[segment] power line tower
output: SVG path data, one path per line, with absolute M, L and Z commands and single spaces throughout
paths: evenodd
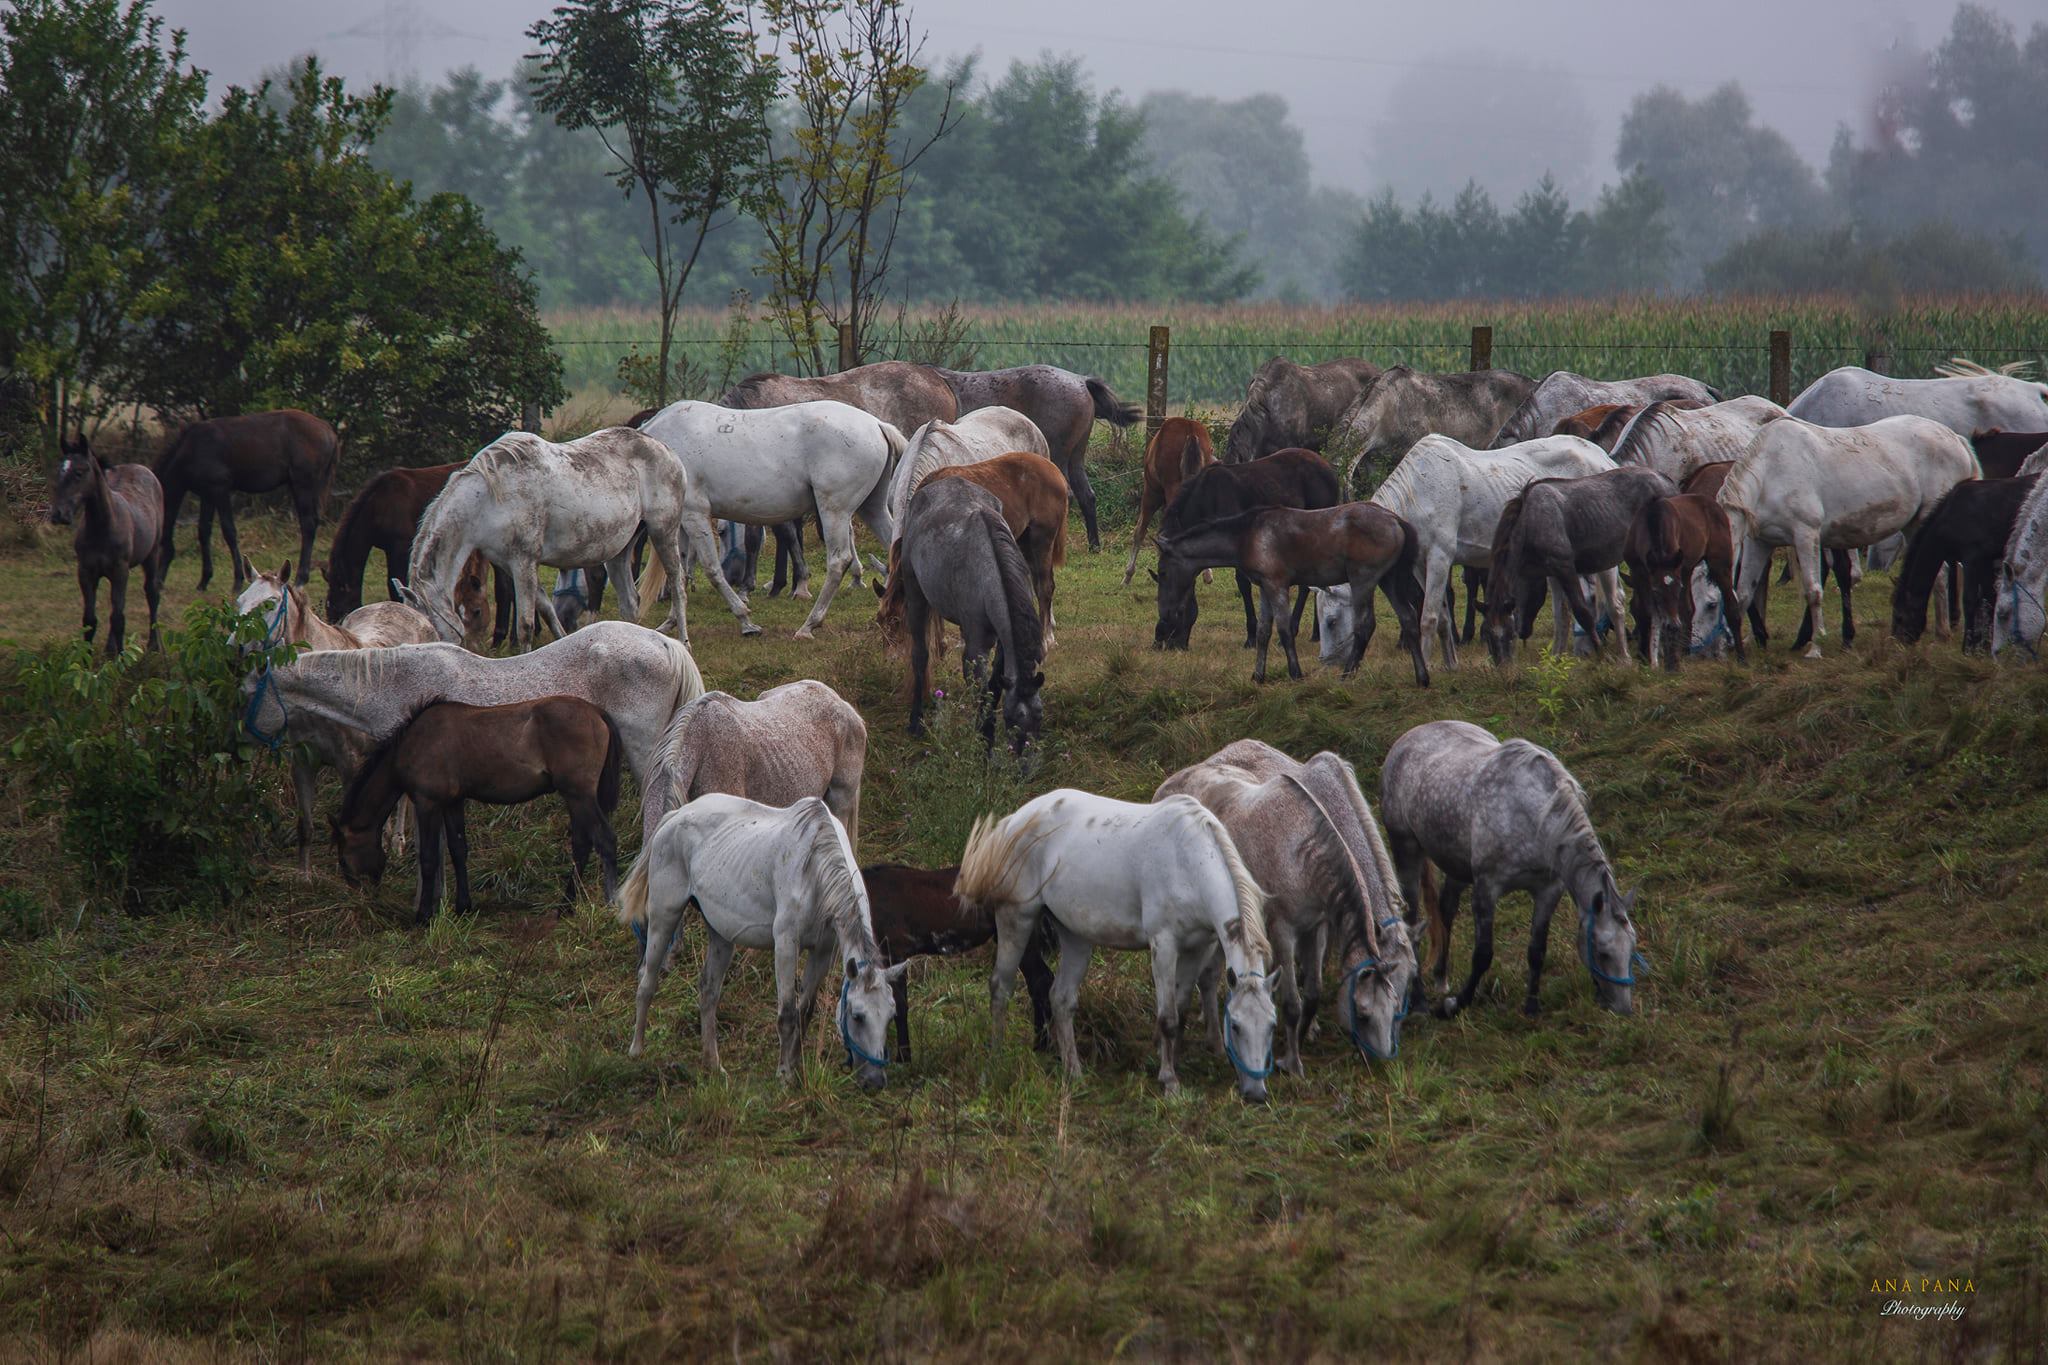
M 393 85 L 405 84 L 417 78 L 419 53 L 423 44 L 450 40 L 483 41 L 483 35 L 456 28 L 425 14 L 418 0 L 383 0 L 378 15 L 347 29 L 327 34 L 329 40 L 381 40 L 383 47 L 383 80 Z

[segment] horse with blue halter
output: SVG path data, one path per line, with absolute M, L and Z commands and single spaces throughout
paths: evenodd
M 1516 890 L 1530 891 L 1534 904 L 1525 1013 L 1536 1016 L 1551 917 L 1568 891 L 1580 913 L 1579 949 L 1601 1006 L 1620 1014 L 1632 1013 L 1636 934 L 1631 918 L 1636 896 L 1619 891 L 1611 865 L 1587 814 L 1585 793 L 1553 753 L 1522 739 L 1503 742 L 1477 725 L 1446 719 L 1413 727 L 1391 745 L 1381 771 L 1381 809 L 1403 896 L 1428 917 L 1439 991 L 1447 984 L 1449 936 L 1459 897 L 1471 887 L 1476 939 L 1469 976 L 1458 993 L 1444 996 L 1437 1013 L 1448 1018 L 1474 999 L 1493 957 L 1493 916 L 1500 898 Z M 1433 892 L 1426 875 L 1429 862 L 1443 870 L 1441 892 Z
M 1317 753 L 1305 764 L 1256 739 L 1244 739 L 1170 776 L 1154 793 L 1155 802 L 1177 794 L 1195 798 L 1223 823 L 1263 892 L 1281 1022 L 1275 1065 L 1297 1076 L 1303 1074 L 1302 1048 L 1322 995 L 1323 946 L 1335 932 L 1345 975 L 1338 1008 L 1347 1033 L 1363 1057 L 1390 1058 L 1398 1051 L 1400 1025 L 1419 971 L 1394 868 L 1350 764 L 1332 752 Z M 1217 998 L 1205 974 L 1203 992 L 1212 1006 Z
M 1237 1072 L 1240 1097 L 1263 1104 L 1274 1059 L 1276 1015 L 1267 978 L 1270 953 L 1263 917 L 1264 896 L 1222 822 L 1191 797 L 1173 796 L 1151 805 L 1125 802 L 1073 789 L 1058 789 L 1038 797 L 1007 816 L 978 818 L 964 848 L 954 890 L 965 914 L 994 916 L 998 949 L 991 980 L 991 1047 L 1000 1046 L 1016 972 L 1048 916 L 1059 939 L 1059 960 L 1051 995 L 1053 1038 L 1068 1076 L 1082 1074 L 1073 1028 L 1080 986 L 1096 947 L 1151 953 L 1161 1085 L 1168 1095 L 1179 1092 L 1177 1062 L 1186 1004 L 1209 960 L 1221 952 L 1229 994 L 1222 1008 L 1224 1048 Z
M 639 1058 L 644 1048 L 648 1012 L 686 909 L 694 903 L 707 926 L 707 944 L 697 995 L 705 1065 L 718 1070 L 717 1007 L 735 946 L 773 952 L 777 987 L 780 1079 L 793 1082 L 819 987 L 836 956 L 845 965 L 837 1012 L 841 1041 L 864 1089 L 879 1090 L 886 1082 L 888 1030 L 894 1011 L 893 983 L 908 971 L 908 962 L 885 968 L 873 931 L 869 903 L 845 828 L 818 797 L 784 807 L 772 807 L 734 796 L 712 793 L 671 812 L 648 841 L 618 892 L 619 920 L 644 934 L 630 1055 Z

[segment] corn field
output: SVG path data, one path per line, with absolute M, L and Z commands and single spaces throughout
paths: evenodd
M 1212 307 L 1056 304 L 959 310 L 974 369 L 1044 362 L 1100 376 L 1129 401 L 1143 401 L 1148 330 L 1156 324 L 1171 328 L 1170 403 L 1234 405 L 1257 366 L 1276 353 L 1307 363 L 1347 354 L 1434 370 L 1466 368 L 1474 324 L 1491 325 L 1493 365 L 1536 375 L 1563 368 L 1602 378 L 1672 371 L 1694 376 L 1730 395 L 1767 391 L 1769 331 L 1782 328 L 1792 333 L 1793 392 L 1830 369 L 1877 355 L 1880 369 L 1904 377 L 1927 376 L 1939 361 L 1960 355 L 1994 367 L 2014 361 L 2048 364 L 2048 296 L 1906 298 L 1881 309 L 1854 298 L 1756 299 L 1631 299 L 1324 307 L 1260 303 Z M 561 313 L 548 318 L 572 390 L 617 388 L 616 362 L 634 346 L 651 353 L 658 330 L 652 313 L 604 308 Z M 686 314 L 678 327 L 682 355 L 708 395 L 722 371 L 789 368 L 766 324 L 754 323 L 742 348 L 727 345 L 729 315 L 708 310 Z M 907 325 L 870 337 L 864 359 L 942 360 L 916 329 L 929 315 L 912 314 Z

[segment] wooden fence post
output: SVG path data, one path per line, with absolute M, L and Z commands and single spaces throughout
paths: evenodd
M 1470 370 L 1479 371 L 1491 369 L 1492 329 L 1490 325 L 1474 325 L 1471 330 L 1470 355 Z
M 537 402 L 529 400 L 522 405 L 521 425 L 523 430 L 536 434 L 540 433 L 541 409 Z
M 853 322 L 840 322 L 837 329 L 838 367 L 841 372 L 856 367 L 859 363 L 855 335 L 855 328 Z
M 1769 398 L 1781 407 L 1788 405 L 1791 400 L 1791 389 L 1790 332 L 1786 330 L 1772 330 L 1769 334 Z
M 1146 427 L 1148 439 L 1157 432 L 1165 418 L 1168 395 L 1170 333 L 1168 326 L 1152 326 L 1149 335 L 1146 392 Z
M 1880 337 L 1872 347 L 1866 349 L 1864 368 L 1878 374 L 1888 374 L 1890 365 L 1888 342 Z

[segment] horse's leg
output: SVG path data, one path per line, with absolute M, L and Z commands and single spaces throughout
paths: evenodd
M 690 553 L 706 565 L 707 578 L 721 596 L 731 613 L 740 623 L 742 636 L 760 634 L 760 627 L 752 622 L 747 605 L 725 579 L 715 537 L 712 533 L 708 514 L 686 509 L 681 524 L 682 534 L 688 538 Z M 680 597 L 682 590 L 681 579 L 671 573 L 671 591 L 673 596 Z M 680 628 L 682 609 L 679 603 L 672 609 Z
M 842 580 L 850 568 L 858 575 L 851 517 L 847 515 L 825 516 L 821 507 L 821 529 L 826 547 L 826 575 L 824 583 L 806 620 L 795 633 L 795 639 L 811 639 L 817 626 L 821 624 Z
M 628 1057 L 638 1058 L 643 1052 L 647 1019 L 661 976 L 666 969 L 673 944 L 687 903 L 686 899 L 671 906 L 666 898 L 658 900 L 650 897 L 644 929 L 644 939 L 635 1000 L 635 1017 Z M 700 981 L 700 1002 L 705 989 Z M 707 948 L 707 970 L 709 966 L 709 952 Z
M 440 806 L 416 801 L 415 810 L 418 827 L 416 922 L 422 926 L 428 924 L 438 909 L 442 890 L 442 858 L 444 815 Z
M 1820 576 L 1823 558 L 1818 529 L 1802 527 L 1793 542 L 1793 558 L 1799 570 L 1802 589 L 1807 608 L 1807 620 L 1794 644 L 1795 650 L 1801 642 L 1810 641 L 1805 658 L 1822 658 L 1819 642 L 1826 632 L 1822 612 L 1822 585 Z
M 998 910 L 996 914 L 997 938 L 990 981 L 991 1021 L 991 1052 L 998 1050 L 1002 1041 L 1008 1001 L 1014 988 L 1016 976 L 1026 952 L 1031 950 L 1040 919 L 1040 910 L 1036 907 L 1029 909 Z M 1062 967 L 1066 961 L 1063 944 Z
M 1301 608 L 1298 600 L 1293 615 L 1280 619 L 1281 645 L 1287 660 L 1289 677 L 1299 681 L 1304 675 L 1299 663 L 1296 642 Z M 1262 584 L 1262 617 L 1284 611 L 1287 605 L 1285 585 L 1268 597 Z M 1262 627 L 1260 656 L 1263 663 L 1265 632 Z
M 909 1006 L 907 975 L 894 977 L 891 983 L 892 995 L 894 999 L 896 1043 L 893 1060 L 900 1064 L 908 1064 L 911 1058 L 910 1032 L 908 1020 Z
M 1155 1028 L 1159 1059 L 1158 1081 L 1166 1095 L 1173 1096 L 1181 1089 L 1177 1073 L 1177 1060 L 1182 1029 L 1182 1012 L 1187 995 L 1205 960 L 1187 962 L 1185 973 L 1178 944 L 1171 933 L 1161 933 L 1154 936 L 1150 945 L 1152 970 L 1155 987 Z M 1055 984 L 1055 1028 L 1062 1027 L 1059 1011 L 1059 982 Z M 1066 943 L 1063 935 L 1060 977 L 1063 982 L 1066 974 Z M 1071 1017 L 1064 1021 L 1063 1045 L 1071 1036 Z
M 117 552 L 110 563 L 107 572 L 110 596 L 109 631 L 107 643 L 107 655 L 119 656 L 125 644 L 125 606 L 128 572 L 125 556 Z
M 606 813 L 593 801 L 592 805 L 593 817 L 592 840 L 598 855 L 603 876 L 604 899 L 608 905 L 616 896 L 618 856 L 615 832 Z
M 1260 594 L 1261 604 L 1256 623 L 1255 642 L 1257 652 L 1252 677 L 1255 683 L 1264 683 L 1266 676 L 1266 662 L 1270 639 L 1274 628 L 1276 611 L 1284 610 L 1284 596 L 1276 603 L 1274 592 L 1262 581 Z
M 1439 1007 L 1440 1016 L 1447 1017 L 1458 1009 L 1458 998 L 1447 993 L 1448 981 L 1449 946 L 1458 906 L 1467 884 L 1446 875 L 1439 891 L 1439 917 L 1443 925 L 1445 944 L 1437 956 L 1437 977 L 1439 993 L 1442 997 Z
M 723 1070 L 719 1058 L 716 1015 L 724 980 L 731 961 L 734 945 L 707 923 L 705 958 L 700 971 L 698 997 L 702 1054 L 707 1070 Z M 650 921 L 650 953 L 655 950 L 652 921 Z M 652 995 L 647 985 L 644 968 L 642 991 Z M 662 949 L 665 957 L 666 944 Z
M 1846 647 L 1852 643 L 1856 633 L 1852 605 L 1852 590 L 1860 576 L 1849 573 L 1851 552 L 1845 549 L 1838 549 L 1833 552 L 1835 573 L 1842 603 L 1842 643 Z M 1942 638 L 1947 638 L 1946 622 L 1942 622 Z M 1945 604 L 1945 597 L 1939 600 Z
M 316 798 L 316 770 L 313 764 L 300 753 L 295 751 L 291 761 L 291 773 L 295 794 L 299 862 L 302 879 L 311 881 L 311 862 L 310 847 Z
M 911 687 L 908 732 L 912 737 L 921 737 L 924 733 L 923 717 L 929 681 L 929 651 L 928 629 L 931 608 L 913 580 L 907 580 L 904 598 L 905 625 L 910 647 Z
M 229 560 L 232 572 L 233 591 L 238 595 L 244 587 L 246 564 L 239 547 L 239 539 L 232 508 L 232 490 L 221 495 L 218 512 L 222 538 Z
M 100 576 L 98 569 L 81 558 L 77 563 L 76 576 L 80 587 L 83 604 L 82 627 L 84 641 L 90 646 L 96 634 L 98 622 L 96 610 L 97 589 Z
M 300 552 L 295 578 L 296 583 L 302 587 L 308 583 L 312 566 L 313 547 L 317 532 L 320 502 L 318 489 L 302 490 L 295 484 L 292 489 L 297 519 L 301 534 Z
M 146 647 L 151 650 L 161 650 L 158 628 L 158 619 L 161 597 L 163 576 L 159 559 L 152 553 L 145 557 L 141 566 L 143 574 L 145 595 L 149 614 L 149 634 Z
M 808 601 L 813 599 L 810 583 L 810 573 L 804 543 L 804 518 L 800 516 L 778 528 L 778 560 L 786 553 L 789 563 L 789 591 L 792 600 Z
M 1469 644 L 1475 639 L 1479 601 L 1478 578 L 1473 568 L 1466 566 L 1462 573 L 1466 596 L 1466 606 L 1463 627 L 1459 637 L 1460 643 Z
M 602 819 L 593 794 L 584 793 L 573 796 L 564 791 L 563 799 L 569 818 L 570 847 L 572 859 L 571 870 L 564 883 L 564 900 L 571 905 L 575 904 L 584 885 L 584 872 L 596 842 L 594 832 L 596 823 Z
M 1456 632 L 1450 611 L 1442 605 L 1448 586 L 1450 563 L 1447 556 L 1433 550 L 1427 562 L 1424 584 L 1423 619 L 1422 627 L 1425 640 L 1432 635 L 1437 636 L 1445 669 L 1454 671 L 1458 666 Z M 1354 601 L 1354 610 L 1371 610 L 1371 602 L 1361 605 Z
M 1299 965 L 1297 936 L 1289 929 L 1270 935 L 1273 958 L 1272 979 L 1276 982 L 1280 1019 L 1280 1032 L 1276 1062 L 1277 1067 L 1298 1077 L 1304 1074 L 1299 1041 L 1303 1015 L 1301 992 L 1296 973 Z
M 1256 648 L 1257 636 L 1257 614 L 1253 605 L 1252 586 L 1251 579 L 1241 567 L 1235 571 L 1235 582 L 1241 598 L 1246 626 L 1245 648 Z
M 1096 497 L 1088 476 L 1086 459 L 1087 437 L 1083 435 L 1079 450 L 1070 457 L 1066 472 L 1068 477 L 1071 496 L 1082 512 L 1090 552 L 1100 551 L 1101 542 L 1097 521 Z
M 1329 920 L 1325 918 L 1318 920 L 1313 932 L 1297 939 L 1297 957 L 1302 1016 L 1298 1032 L 1303 1045 L 1313 1035 L 1321 1001 L 1324 965 L 1330 941 Z M 1307 944 L 1307 952 L 1300 951 L 1303 944 Z
M 1628 634 L 1623 625 L 1626 603 L 1618 568 L 1610 568 L 1595 575 L 1596 592 L 1603 604 L 1603 615 L 1611 622 L 1611 631 L 1616 638 L 1623 662 L 1631 662 Z M 1596 651 L 1601 647 L 1596 632 L 1595 641 Z
M 643 604 L 639 601 L 636 581 L 631 569 L 631 544 L 617 555 L 599 565 L 588 566 L 585 573 L 585 585 L 590 617 L 594 620 L 600 617 L 603 591 L 607 581 L 616 583 L 620 619 L 638 624 Z M 678 604 L 671 613 L 671 618 L 680 617 L 681 608 Z
M 1143 484 L 1138 521 L 1132 538 L 1130 551 L 1123 575 L 1123 583 L 1128 586 L 1134 575 L 1140 550 L 1143 544 L 1156 503 L 1160 500 L 1159 493 L 1152 479 L 1146 478 Z
M 1034 935 L 1021 963 L 1023 975 L 1033 1006 L 1033 1046 L 1035 1051 L 1046 1051 L 1049 1046 L 1050 1000 L 1055 971 L 1046 962 L 1044 950 L 1044 933 Z
M 522 568 L 522 573 L 530 578 L 528 590 L 534 605 L 534 644 L 538 644 L 538 633 L 540 625 L 546 625 L 555 639 L 565 638 L 568 633 L 553 605 L 552 594 L 542 591 L 539 579 L 539 564 L 537 560 Z
M 1456 995 L 1446 997 L 1442 1011 L 1444 1017 L 1451 1017 L 1474 1000 L 1481 982 L 1491 963 L 1495 905 L 1498 892 L 1483 879 L 1473 885 L 1473 910 L 1475 941 L 1469 974 L 1464 986 Z M 1452 894 L 1448 882 L 1444 893 L 1448 902 Z
M 501 647 L 512 634 L 511 626 L 517 594 L 512 577 L 503 569 L 492 565 L 494 604 L 492 648 Z
M 783 1033 L 783 1059 L 777 1075 L 793 1082 L 800 1064 L 802 1044 L 809 1027 L 819 986 L 835 956 L 831 949 L 813 950 L 807 954 L 801 973 L 792 972 L 792 978 L 786 985 L 783 980 L 778 940 L 777 962 L 778 1000 L 778 1030 Z M 793 951 L 790 967 L 795 968 Z
M 1540 982 L 1547 952 L 1547 944 L 1551 921 L 1564 889 L 1562 881 L 1554 881 L 1535 892 L 1530 944 L 1528 950 L 1528 973 L 1527 992 L 1523 1008 L 1526 1016 L 1535 1017 L 1540 1013 Z
M 466 836 L 465 803 L 459 799 L 449 804 L 446 822 L 447 841 L 455 882 L 455 911 L 459 914 L 469 914 L 473 908 L 467 872 L 468 843 Z
M 197 524 L 195 535 L 198 545 L 201 567 L 200 577 L 195 585 L 195 591 L 203 591 L 209 584 L 212 571 L 212 556 L 211 545 L 215 508 L 209 495 L 202 490 L 195 497 L 197 508 Z M 169 557 L 168 547 L 169 539 L 167 534 L 166 563 Z

